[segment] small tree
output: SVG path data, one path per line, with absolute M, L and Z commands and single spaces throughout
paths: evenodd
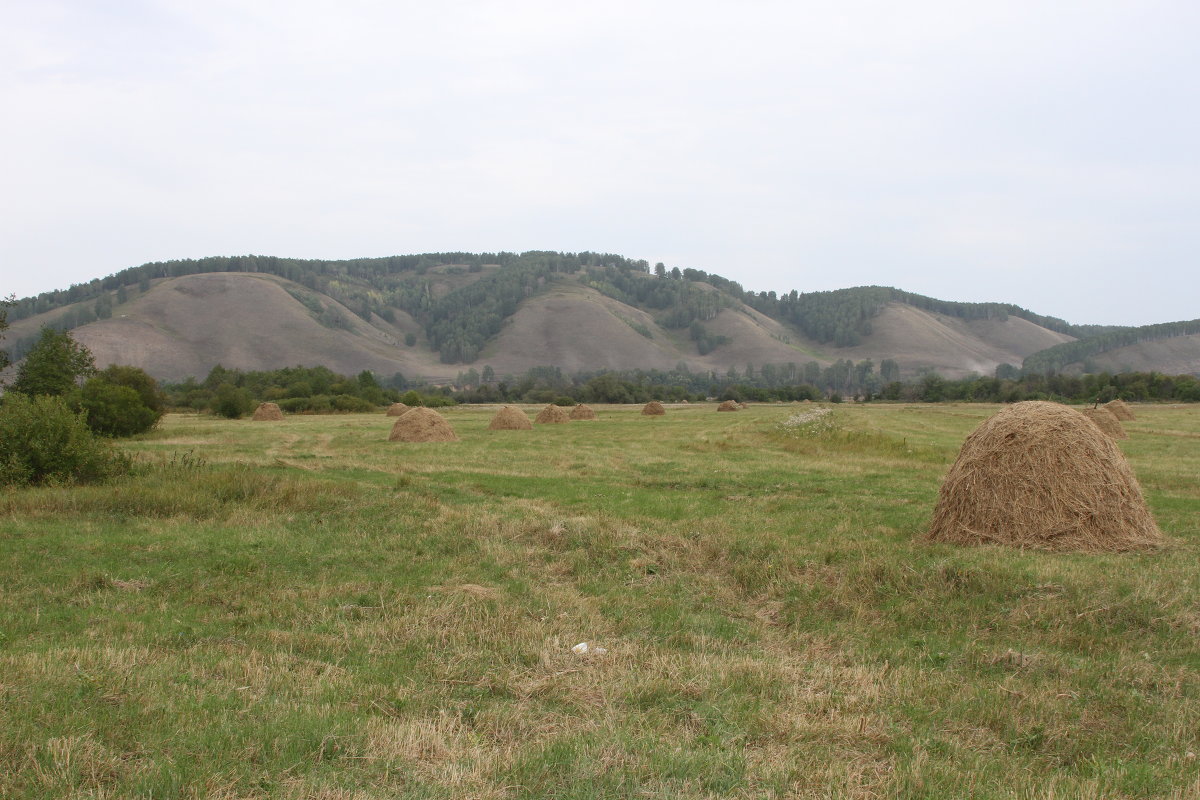
M 223 383 L 217 388 L 212 401 L 212 409 L 215 414 L 231 419 L 236 419 L 253 410 L 254 406 L 253 401 L 246 389 L 237 387 L 229 383 Z
M 97 481 L 128 470 L 129 460 L 95 437 L 89 429 L 82 415 L 72 411 L 64 398 L 44 395 L 33 397 L 9 393 L 0 404 L 0 484 L 30 484 Z
M 145 404 L 138 392 L 131 388 L 113 383 L 96 376 L 85 383 L 80 394 L 79 402 L 86 416 L 87 425 L 93 432 L 108 436 L 130 436 L 150 430 L 158 420 L 159 415 Z
M 43 327 L 40 337 L 19 367 L 16 379 L 10 387 L 12 391 L 31 396 L 42 395 L 59 396 L 67 394 L 83 379 L 95 373 L 94 358 L 86 347 L 75 341 L 69 332 Z
M 0 340 L 2 340 L 8 327 L 7 315 L 9 307 L 15 303 L 15 295 L 10 295 L 8 298 L 0 299 Z M 11 362 L 8 353 L 4 350 L 0 350 L 0 370 L 6 369 Z

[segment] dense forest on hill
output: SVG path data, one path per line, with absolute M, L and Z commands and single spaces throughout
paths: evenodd
M 444 363 L 471 363 L 523 301 L 547 290 L 567 276 L 610 297 L 645 310 L 664 328 L 685 329 L 703 355 L 728 341 L 708 331 L 704 324 L 724 309 L 743 303 L 767 316 L 792 325 L 817 342 L 838 347 L 856 345 L 872 333 L 872 321 L 888 303 L 896 302 L 961 319 L 1005 319 L 1012 315 L 1079 339 L 1035 354 L 1025 360 L 1025 372 L 1047 372 L 1127 344 L 1200 331 L 1200 320 L 1132 328 L 1075 325 L 1010 304 L 949 302 L 888 287 L 874 286 L 807 293 L 748 292 L 737 282 L 701 270 L 673 268 L 612 254 L 531 251 L 474 254 L 453 252 L 343 260 L 307 260 L 260 256 L 221 257 L 148 263 L 62 290 L 18 300 L 9 311 L 10 322 L 62 309 L 51 325 L 66 330 L 112 316 L 114 306 L 148 290 L 154 280 L 213 272 L 267 273 L 292 281 L 312 292 L 292 291 L 319 321 L 331 327 L 350 327 L 344 314 L 319 296 L 331 298 L 370 324 L 377 317 L 394 323 L 398 311 L 408 313 L 422 328 L 428 342 Z M 33 339 L 13 341 L 12 354 L 19 359 Z

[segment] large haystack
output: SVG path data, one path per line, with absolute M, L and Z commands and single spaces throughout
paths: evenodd
M 575 421 L 586 420 L 596 420 L 597 416 L 594 410 L 586 404 L 577 404 L 571 411 L 569 415 L 570 419 Z
M 1013 404 L 982 423 L 967 439 L 943 483 L 928 536 L 932 540 L 964 544 L 996 544 L 1055 551 L 1121 551 L 1153 548 L 1164 539 L 1150 514 L 1133 473 L 1118 447 L 1080 412 L 1059 404 L 1032 401 Z
M 279 405 L 273 402 L 264 402 L 258 406 L 253 415 L 253 421 L 281 421 L 284 417 Z
M 1106 435 L 1113 440 L 1127 439 L 1128 435 L 1124 430 L 1120 422 L 1112 412 L 1106 408 L 1084 408 L 1083 413 Z
M 401 416 L 411 409 L 410 407 L 403 403 L 398 402 L 390 405 L 386 412 L 386 416 L 395 417 Z
M 492 430 L 531 430 L 532 426 L 526 414 L 519 409 L 512 406 L 505 406 L 494 415 L 488 427 Z
M 1120 421 L 1134 421 L 1136 418 L 1131 408 L 1121 400 L 1117 399 L 1104 404 L 1103 408 L 1107 409 Z
M 662 403 L 658 401 L 649 401 L 643 408 L 641 412 L 643 415 L 656 416 L 665 415 L 666 411 Z
M 538 414 L 535 418 L 535 422 L 543 424 L 549 424 L 568 423 L 571 418 L 561 407 L 553 404 L 547 404 Z
M 417 406 L 395 420 L 388 441 L 417 442 L 435 442 L 458 441 L 459 439 L 447 421 L 439 414 L 431 409 Z
M 737 402 L 730 400 L 726 400 L 719 404 L 717 411 L 720 412 L 734 412 L 740 410 Z

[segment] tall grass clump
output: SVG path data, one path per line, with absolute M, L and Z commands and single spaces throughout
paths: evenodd
M 130 460 L 91 432 L 84 414 L 74 412 L 63 398 L 50 396 L 29 397 L 11 391 L 0 404 L 0 485 L 28 485 L 96 482 L 130 471 Z

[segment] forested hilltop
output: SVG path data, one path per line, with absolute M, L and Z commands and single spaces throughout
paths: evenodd
M 875 330 L 875 324 L 887 307 L 899 305 L 963 321 L 1020 319 L 1074 340 L 1024 357 L 1025 371 L 1048 372 L 1125 344 L 1200 332 L 1200 321 L 1131 328 L 1077 325 L 1006 303 L 969 303 L 945 301 L 889 287 L 874 286 L 806 293 L 793 289 L 785 293 L 747 291 L 736 281 L 700 270 L 667 266 L 605 253 L 532 251 L 523 253 L 440 253 L 343 260 L 307 260 L 260 256 L 221 257 L 148 263 L 82 284 L 16 301 L 9 314 L 12 322 L 43 314 L 52 327 L 71 329 L 113 317 L 113 310 L 165 279 L 213 273 L 253 273 L 273 275 L 291 282 L 286 289 L 325 328 L 350 330 L 355 324 L 349 313 L 369 325 L 402 321 L 410 326 L 401 338 L 410 348 L 419 339 L 444 365 L 475 363 L 525 302 L 566 286 L 585 287 L 645 314 L 642 318 L 621 317 L 629 327 L 649 339 L 656 338 L 652 326 L 689 345 L 702 357 L 730 344 L 737 335 L 711 324 L 724 309 L 752 310 L 787 327 L 769 335 L 791 345 L 789 330 L 820 346 L 834 349 L 820 360 L 828 363 L 839 359 L 838 349 L 859 347 Z M 33 341 L 28 333 L 12 342 L 13 355 L 19 358 Z

